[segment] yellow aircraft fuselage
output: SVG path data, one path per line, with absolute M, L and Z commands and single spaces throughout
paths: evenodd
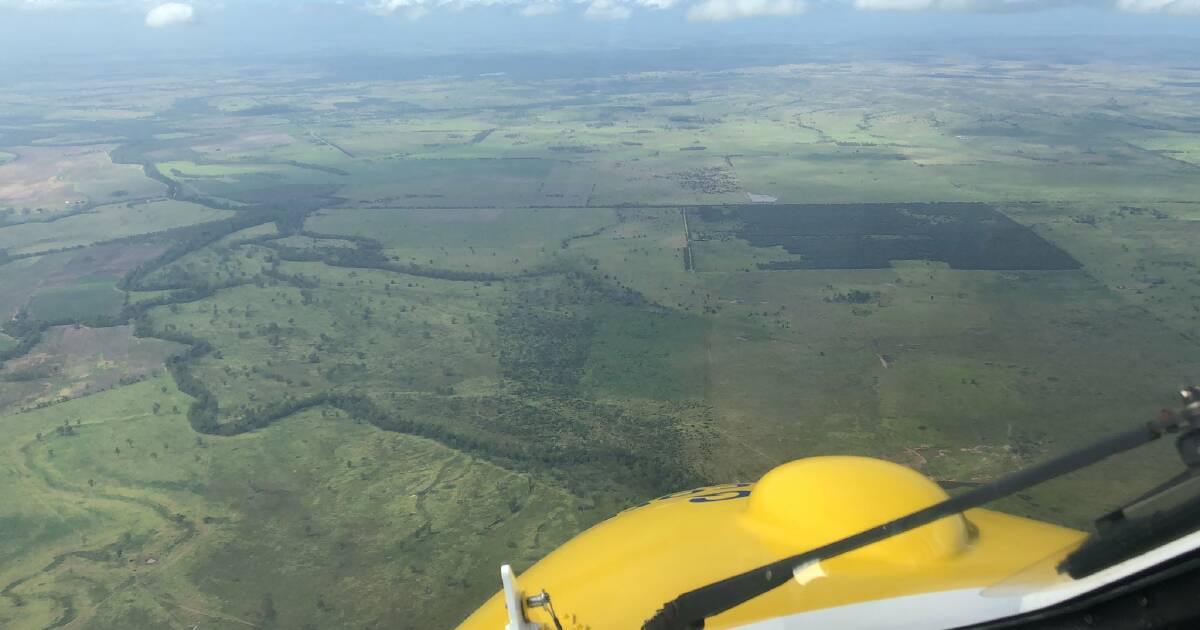
M 875 459 L 839 456 L 803 459 L 776 467 L 756 483 L 728 484 L 675 493 L 628 510 L 585 531 L 518 576 L 525 598 L 545 589 L 565 629 L 637 629 L 666 602 L 687 591 L 826 544 L 944 500 L 948 496 L 935 482 L 903 466 Z M 986 589 L 1033 565 L 1043 569 L 1022 575 L 1022 579 L 1052 583 L 1066 579 L 1053 572 L 1054 559 L 1062 557 L 1085 538 L 1082 532 L 982 509 L 973 509 L 801 570 L 787 584 L 706 621 L 706 628 L 732 628 L 810 611 L 921 594 Z M 459 626 L 463 630 L 502 630 L 508 620 L 502 592 L 498 593 Z M 529 622 L 553 628 L 547 609 L 532 607 L 523 611 Z

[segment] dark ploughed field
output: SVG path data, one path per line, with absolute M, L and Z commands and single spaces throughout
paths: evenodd
M 895 260 L 929 260 L 945 262 L 953 269 L 990 270 L 1056 270 L 1080 268 L 1080 263 L 1060 249 L 985 203 L 897 203 L 893 204 L 834 204 L 708 207 L 691 209 L 690 214 L 708 224 L 725 224 L 730 234 L 761 248 L 780 246 L 800 259 L 759 263 L 760 269 L 860 269 L 887 268 Z

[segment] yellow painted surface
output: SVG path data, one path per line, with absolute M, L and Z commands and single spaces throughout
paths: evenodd
M 732 484 L 676 493 L 630 509 L 584 532 L 517 577 L 519 586 L 528 594 L 548 590 L 564 628 L 595 630 L 637 628 L 666 602 L 687 591 L 814 548 L 943 500 L 947 495 L 938 485 L 916 472 L 893 463 L 860 457 L 819 457 L 790 462 L 771 471 L 756 484 Z M 993 585 L 1050 556 L 1061 555 L 1084 538 L 1083 532 L 980 509 L 947 518 L 823 563 L 818 574 L 802 586 L 795 580 L 707 621 L 707 628 L 727 628 L 777 616 L 871 600 L 921 593 Z M 461 630 L 502 630 L 507 622 L 502 596 L 498 593 L 460 626 Z M 529 620 L 553 627 L 544 608 L 525 611 Z M 1053 581 L 1058 576 L 1049 573 L 1036 579 Z

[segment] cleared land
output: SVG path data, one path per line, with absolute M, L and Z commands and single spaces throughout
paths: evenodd
M 944 262 L 953 269 L 984 270 L 1048 270 L 1080 268 L 1079 262 L 1023 226 L 983 204 L 850 204 L 842 205 L 796 206 L 790 205 L 699 208 L 692 212 L 695 240 L 722 239 L 731 234 L 756 248 L 781 247 L 796 258 L 759 264 L 759 269 L 876 269 L 889 267 L 895 261 L 920 260 Z
M 161 185 L 145 177 L 137 167 L 112 163 L 106 145 L 59 147 L 10 147 L 7 154 L 16 157 L 0 161 L 0 214 L 6 223 L 41 220 L 69 212 L 76 206 L 92 203 L 105 203 L 125 198 L 139 199 L 163 194 Z
M 27 255 L 82 246 L 131 236 L 165 231 L 175 228 L 227 218 L 233 214 L 229 211 L 207 208 L 197 204 L 174 200 L 161 200 L 149 202 L 113 204 L 97 207 L 82 213 L 48 222 L 32 222 L 0 228 L 0 247 L 10 255 Z

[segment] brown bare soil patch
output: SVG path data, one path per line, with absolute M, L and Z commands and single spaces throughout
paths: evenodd
M 181 344 L 152 338 L 133 337 L 131 325 L 102 328 L 62 326 L 47 329 L 41 342 L 26 355 L 6 362 L 0 370 L 0 406 L 45 404 L 65 398 L 73 398 L 111 388 L 119 384 L 149 377 L 161 370 L 169 357 L 185 350 Z
M 19 222 L 25 220 L 41 220 L 73 210 L 80 203 L 90 201 L 98 203 L 149 197 L 162 194 L 164 188 L 161 184 L 145 177 L 139 166 L 114 164 L 107 151 L 113 147 L 106 145 L 50 147 L 14 147 L 5 149 L 17 155 L 17 159 L 0 167 L 0 208 L 21 209 L 6 218 L 6 222 Z
M 59 177 L 69 169 L 82 162 L 101 160 L 108 161 L 104 151 L 94 147 L 20 147 L 9 149 L 19 157 L 12 162 L 0 167 L 0 205 L 18 207 L 60 207 L 69 203 L 87 200 L 85 196 L 75 191 L 71 185 Z
M 136 244 L 138 245 L 100 245 L 83 249 L 64 263 L 61 268 L 46 276 L 44 286 L 58 286 L 68 284 L 83 278 L 106 275 L 122 275 L 140 264 L 156 257 L 167 249 L 165 245 Z

